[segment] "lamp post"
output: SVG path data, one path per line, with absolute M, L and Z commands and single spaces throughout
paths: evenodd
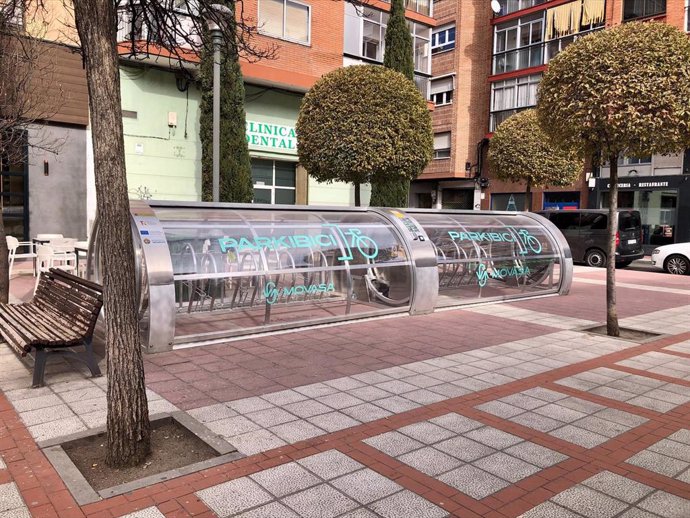
M 221 29 L 217 22 L 213 19 L 209 17 L 208 22 L 213 48 L 213 107 L 212 105 L 213 118 L 212 131 L 213 129 L 212 142 L 212 196 L 213 202 L 219 202 L 220 194 L 220 100 L 221 45 L 222 43 L 222 34 Z M 227 16 L 233 16 L 232 10 L 226 6 L 221 4 L 211 4 L 208 8 L 220 14 Z

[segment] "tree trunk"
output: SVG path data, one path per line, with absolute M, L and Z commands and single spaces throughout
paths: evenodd
M 532 210 L 532 200 L 531 183 L 531 179 L 527 179 L 526 183 L 525 200 L 525 210 L 531 212 Z
M 9 289 L 10 285 L 9 272 L 9 265 L 8 256 L 9 252 L 7 247 L 6 236 L 2 217 L 0 214 L 0 303 L 8 303 L 9 299 Z
M 608 226 L 608 237 L 606 289 L 607 301 L 607 335 L 616 337 L 620 335 L 616 304 L 616 288 L 615 284 L 616 264 L 616 235 L 618 231 L 618 166 L 617 162 L 618 158 L 617 154 L 609 157 L 610 169 L 610 190 Z
M 111 0 L 76 0 L 74 4 L 75 20 L 82 48 L 87 78 L 93 145 L 97 207 L 100 224 L 99 235 L 104 253 L 102 257 L 107 349 L 107 446 L 106 463 L 112 467 L 131 466 L 141 463 L 150 452 L 150 428 L 144 378 L 144 372 L 136 304 L 135 269 L 125 164 L 118 59 L 115 42 L 117 25 L 114 5 Z
M 359 183 L 354 183 L 354 202 L 356 207 L 360 207 L 361 205 L 361 184 Z

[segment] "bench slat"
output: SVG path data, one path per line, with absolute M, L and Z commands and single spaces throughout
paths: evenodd
M 10 305 L 2 307 L 3 314 L 7 313 L 12 315 L 17 323 L 21 325 L 26 329 L 31 331 L 39 340 L 53 340 L 58 338 L 54 333 L 53 329 L 41 323 L 39 316 L 36 311 L 22 311 L 21 305 L 14 306 Z

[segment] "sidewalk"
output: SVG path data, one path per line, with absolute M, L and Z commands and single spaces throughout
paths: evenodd
M 180 409 L 235 446 L 246 458 L 79 507 L 38 447 L 47 441 L 105 424 L 105 378 L 91 380 L 68 365 L 53 365 L 46 388 L 31 390 L 29 372 L 9 350 L 0 353 L 0 517 L 32 516 L 129 516 L 372 517 L 572 517 L 689 517 L 690 508 L 690 279 L 649 272 L 618 272 L 620 324 L 665 335 L 642 345 L 579 331 L 604 317 L 604 271 L 578 267 L 571 295 L 341 325 L 146 356 L 146 372 L 152 414 Z M 20 278 L 16 296 L 27 295 Z

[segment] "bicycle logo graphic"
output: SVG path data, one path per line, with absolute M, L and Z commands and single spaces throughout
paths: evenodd
M 343 256 L 337 257 L 341 261 L 350 261 L 354 259 L 353 251 L 356 248 L 365 259 L 374 259 L 378 256 L 379 249 L 374 239 L 362 234 L 361 230 L 355 227 L 351 227 L 344 231 L 338 226 L 329 224 L 339 236 L 344 246 L 345 252 Z
M 527 230 L 523 229 L 517 231 L 517 233 L 523 246 L 523 250 L 521 250 L 521 254 L 524 255 L 528 254 L 527 247 L 536 254 L 540 254 L 542 251 L 542 245 L 540 241 Z M 515 231 L 515 230 L 512 226 L 511 229 Z

